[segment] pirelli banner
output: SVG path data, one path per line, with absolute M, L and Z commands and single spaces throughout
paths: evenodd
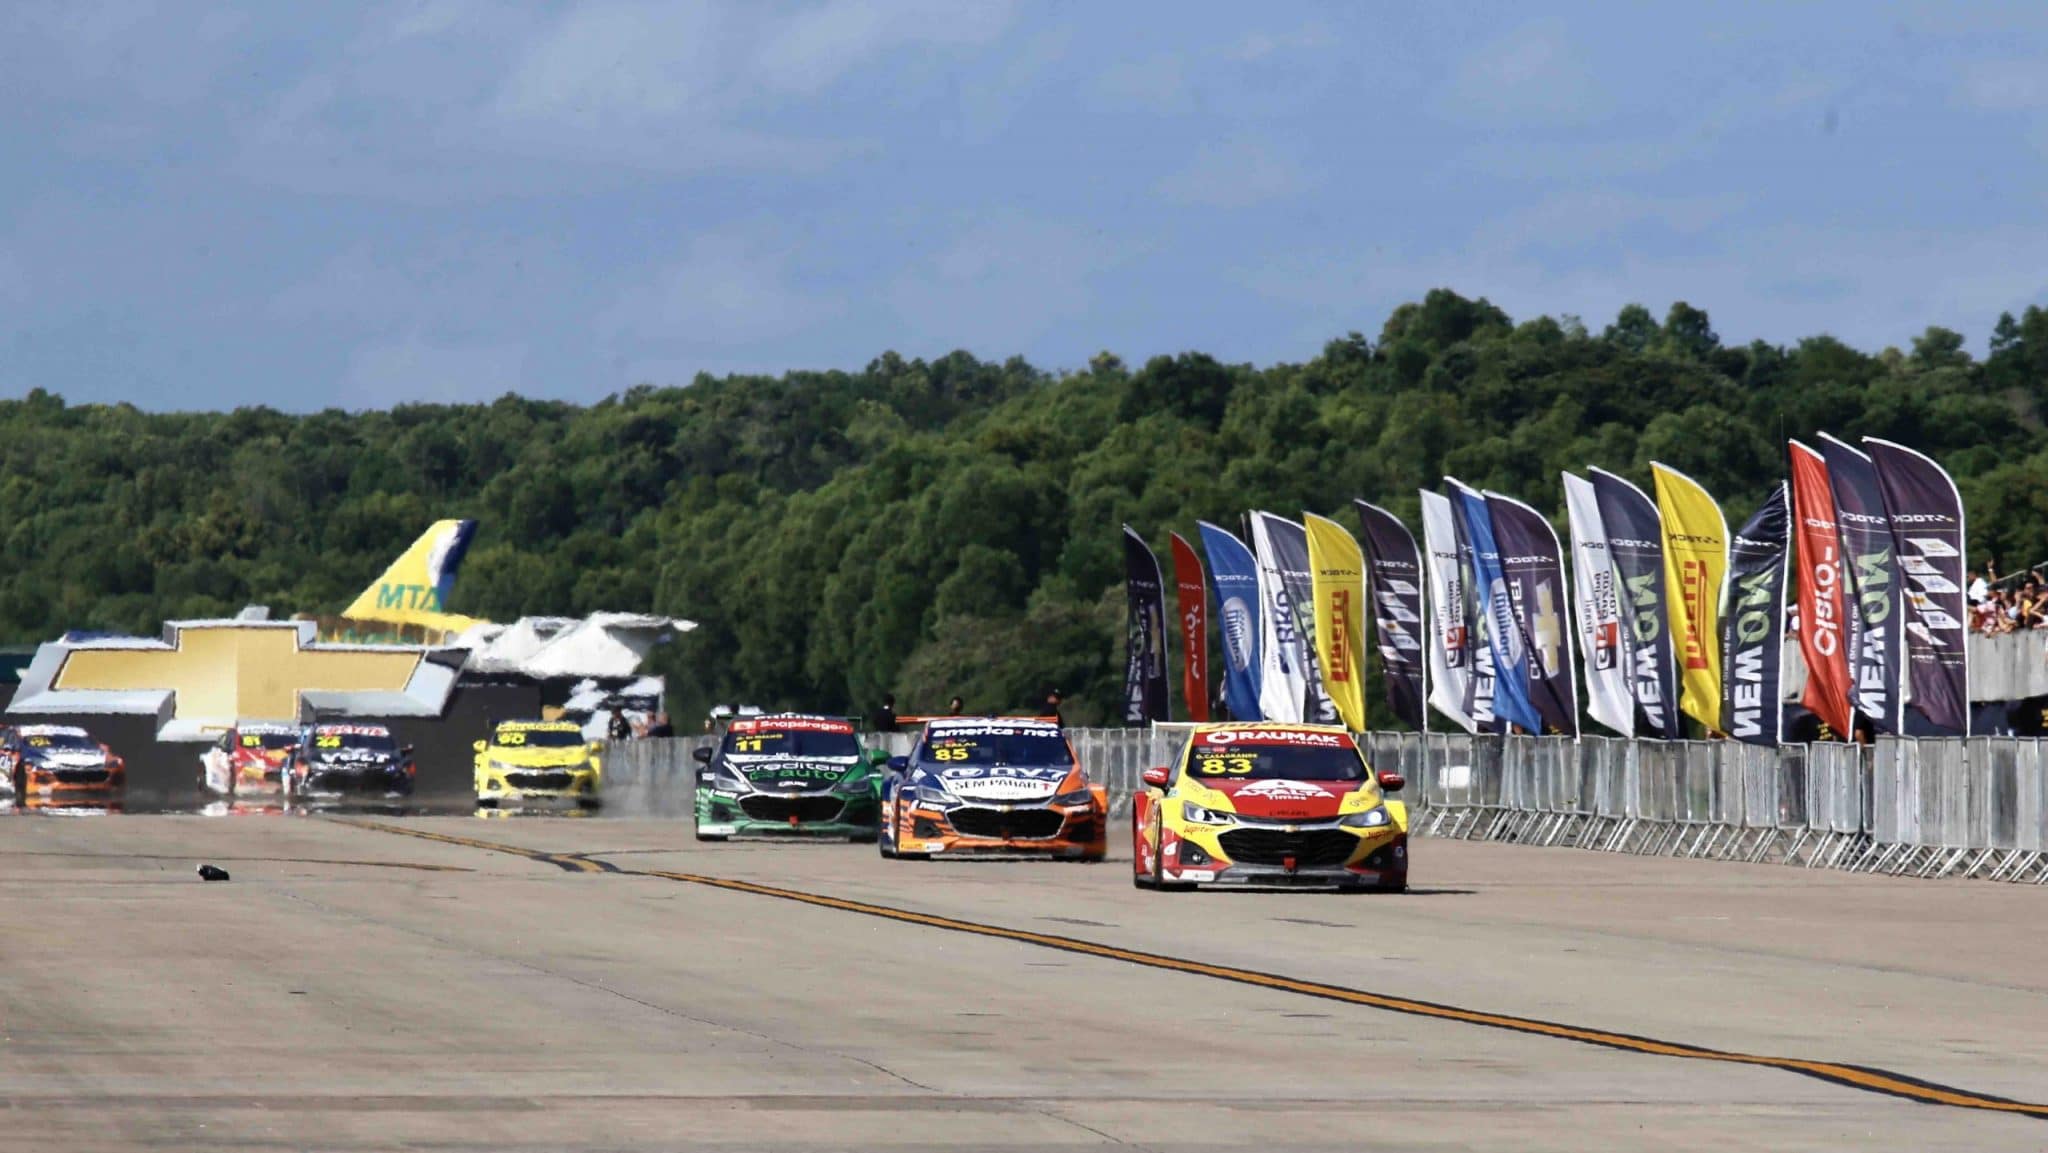
M 1652 461 L 1653 480 L 1662 522 L 1666 584 L 1671 591 L 1670 610 L 1671 633 L 1678 640 L 1681 710 L 1712 730 L 1721 731 L 1722 679 L 1720 644 L 1720 604 L 1728 561 L 1728 532 L 1719 506 L 1701 485 L 1677 470 Z

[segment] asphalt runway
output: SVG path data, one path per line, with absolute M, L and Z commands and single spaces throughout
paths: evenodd
M 1461 843 L 1417 842 L 1409 895 L 1134 891 L 1126 864 L 879 860 L 870 845 L 694 844 L 684 823 L 603 819 L 60 817 L 0 815 L 0 1150 L 1072 1149 L 1122 1146 L 1157 1150 L 1767 1148 L 2043 1149 L 2048 1126 L 2048 890 Z M 198 861 L 230 869 L 232 882 L 200 883 Z

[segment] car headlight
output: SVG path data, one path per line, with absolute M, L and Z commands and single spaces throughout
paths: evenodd
M 1229 814 L 1209 809 L 1191 802 L 1183 802 L 1183 820 L 1190 824 L 1213 825 L 1225 825 L 1233 823 L 1233 817 Z
M 1051 801 L 1051 805 L 1068 807 L 1077 806 L 1087 806 L 1093 804 L 1093 796 L 1089 789 L 1084 787 L 1076 790 L 1055 795 Z
M 854 793 L 866 793 L 872 791 L 874 778 L 870 775 L 859 774 L 845 777 L 839 780 L 834 787 L 839 791 Z
M 1391 816 L 1383 803 L 1370 810 L 1345 816 L 1340 823 L 1346 827 L 1359 828 L 1376 828 L 1388 826 L 1392 823 Z
M 944 805 L 952 803 L 956 798 L 941 784 L 922 779 L 915 787 L 915 798 L 921 804 Z

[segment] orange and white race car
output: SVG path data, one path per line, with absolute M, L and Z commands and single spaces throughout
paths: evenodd
M 1206 884 L 1298 885 L 1401 891 L 1408 885 L 1408 815 L 1404 804 L 1389 797 L 1406 783 L 1398 774 L 1373 772 L 1348 731 L 1340 727 L 1265 723 L 1196 725 L 1175 766 L 1147 769 L 1133 805 L 1134 883 L 1141 888 L 1187 889 Z
M 1086 861 L 1101 861 L 1106 853 L 1108 812 L 1106 788 L 1089 782 L 1059 724 L 1035 719 L 985 717 L 936 719 L 928 722 L 910 756 L 890 759 L 890 771 L 881 783 L 880 853 L 885 857 L 915 859 L 980 852 L 1025 852 Z
M 58 725 L 27 725 L 0 730 L 0 762 L 11 779 L 16 796 L 26 807 L 42 800 L 68 800 L 95 801 L 120 794 L 125 786 L 125 761 L 81 727 Z

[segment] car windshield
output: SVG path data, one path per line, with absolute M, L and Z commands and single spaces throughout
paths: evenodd
M 561 748 L 583 745 L 585 741 L 581 732 L 573 729 L 503 729 L 496 734 L 495 743 L 504 747 Z
M 1272 744 L 1232 743 L 1224 746 L 1198 746 L 1192 749 L 1187 760 L 1188 776 L 1204 782 L 1255 779 L 1278 779 L 1316 781 L 1358 781 L 1365 778 L 1365 765 L 1353 747 L 1304 747 Z
M 35 749 L 77 750 L 83 749 L 98 750 L 98 743 L 84 733 L 43 733 L 24 736 L 26 746 Z
M 285 750 L 294 747 L 298 742 L 297 734 L 290 732 L 245 732 L 239 736 L 239 745 L 246 749 Z
M 396 752 L 396 743 L 388 733 L 350 732 L 322 732 L 315 735 L 314 746 L 321 750 L 354 749 L 381 752 Z
M 736 726 L 726 733 L 720 751 L 727 754 L 821 758 L 853 758 L 860 754 L 859 744 L 849 726 L 830 728 L 788 728 L 759 724 L 743 728 Z
M 1058 734 L 1046 731 L 991 731 L 943 732 L 929 735 L 919 744 L 918 758 L 921 763 L 942 767 L 958 765 L 1070 766 L 1074 759 L 1065 739 Z

